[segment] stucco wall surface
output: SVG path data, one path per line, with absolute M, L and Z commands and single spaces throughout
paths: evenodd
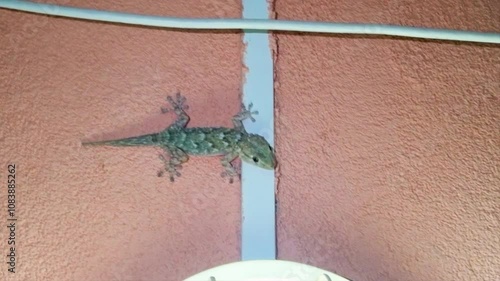
M 500 50 L 498 46 L 403 39 L 280 33 L 276 37 L 276 146 L 280 164 L 278 182 L 278 244 L 279 258 L 307 263 L 330 270 L 350 279 L 359 281 L 380 280 L 408 281 L 427 280 L 497 280 L 500 275 L 500 173 L 500 77 Z M 278 19 L 291 19 L 395 24 L 428 27 L 500 32 L 500 6 L 497 0 L 465 1 L 382 1 L 276 0 L 273 7 Z
M 17 164 L 18 272 L 14 276 L 1 267 L 0 280 L 178 280 L 202 270 L 239 259 L 240 195 L 239 184 L 229 185 L 220 178 L 219 160 L 193 158 L 183 169 L 184 176 L 174 184 L 155 175 L 162 167 L 158 150 L 145 148 L 81 148 L 80 141 L 114 138 L 160 130 L 174 120 L 171 114 L 159 114 L 166 95 L 181 91 L 188 97 L 192 126 L 231 125 L 230 118 L 238 110 L 242 68 L 241 34 L 170 31 L 48 17 L 0 10 L 0 181 L 6 182 L 7 163 Z M 493 280 L 500 275 L 499 161 L 500 157 L 499 95 L 500 91 L 500 50 L 497 46 L 414 40 L 299 34 L 277 34 L 276 39 L 276 147 L 278 155 L 278 258 L 313 264 L 354 280 Z M 278 18 L 350 22 L 370 22 L 500 32 L 499 1 L 320 1 L 276 0 L 273 6 Z M 138 13 L 192 17 L 241 17 L 240 1 L 146 1 L 62 1 L 52 3 Z M 6 200 L 0 202 L 3 222 L 6 214 Z M 0 241 L 7 241 L 7 230 L 0 231 Z
M 173 184 L 165 177 L 157 177 L 157 172 L 164 166 L 157 156 L 162 151 L 152 148 L 126 148 L 80 147 L 81 140 L 101 140 L 157 131 L 169 125 L 173 119 L 173 114 L 160 114 L 160 107 L 165 105 L 165 97 L 180 90 L 187 97 L 192 126 L 231 126 L 231 117 L 239 110 L 240 88 L 242 77 L 242 34 L 233 33 L 185 32 L 48 17 L 0 9 L 0 144 L 1 216 L 0 247 L 2 256 L 7 255 L 6 200 L 7 163 L 14 163 L 17 168 L 17 274 L 8 274 L 4 256 L 0 268 L 0 280 L 118 280 L 122 281 L 181 280 L 202 270 L 239 259 L 240 193 L 239 183 L 230 185 L 220 177 L 221 167 L 217 158 L 206 159 L 194 158 L 183 167 L 183 177 Z M 241 17 L 241 3 L 236 0 L 198 1 L 49 1 L 57 4 L 136 13 L 185 17 Z

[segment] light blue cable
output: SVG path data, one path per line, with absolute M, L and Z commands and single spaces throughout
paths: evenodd
M 431 39 L 491 43 L 500 44 L 500 33 L 489 32 L 472 32 L 455 30 L 408 27 L 371 24 L 349 24 L 316 22 L 255 19 L 198 19 L 152 16 L 104 11 L 47 4 L 16 0 L 1 0 L 0 7 L 29 12 L 50 15 L 100 21 L 149 26 L 172 28 L 197 29 L 220 29 L 233 30 L 237 29 L 254 30 L 291 31 L 323 33 L 362 34 L 397 36 Z

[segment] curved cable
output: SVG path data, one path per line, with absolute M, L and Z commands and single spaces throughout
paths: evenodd
M 437 29 L 374 24 L 313 22 L 258 19 L 205 19 L 183 18 L 153 16 L 78 8 L 17 0 L 4 0 L 0 2 L 0 7 L 15 10 L 41 14 L 99 21 L 148 26 L 189 29 L 250 30 L 292 31 L 299 32 L 357 34 L 396 36 L 431 39 L 475 42 L 500 44 L 500 33 L 486 32 L 474 32 L 446 29 Z

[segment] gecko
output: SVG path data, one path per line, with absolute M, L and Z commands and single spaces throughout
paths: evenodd
M 256 122 L 252 115 L 257 115 L 259 111 L 252 111 L 253 104 L 249 103 L 248 110 L 243 103 L 241 111 L 232 118 L 233 128 L 221 127 L 187 127 L 190 117 L 185 111 L 189 108 L 186 104 L 186 98 L 178 92 L 175 97 L 168 96 L 167 100 L 171 108 L 161 107 L 161 113 L 174 112 L 176 116 L 175 121 L 162 131 L 154 133 L 119 139 L 91 142 L 82 142 L 83 146 L 101 145 L 120 146 L 151 146 L 160 147 L 169 156 L 167 160 L 163 155 L 158 155 L 166 167 L 157 174 L 162 177 L 164 171 L 168 172 L 171 182 L 174 182 L 176 177 L 180 177 L 182 165 L 188 161 L 190 156 L 222 156 L 221 163 L 224 169 L 220 176 L 229 178 L 229 182 L 233 183 L 235 177 L 240 178 L 241 174 L 240 168 L 231 163 L 238 157 L 243 161 L 264 169 L 273 170 L 276 166 L 275 152 L 265 138 L 257 134 L 248 133 L 241 122 L 249 118 L 252 122 Z

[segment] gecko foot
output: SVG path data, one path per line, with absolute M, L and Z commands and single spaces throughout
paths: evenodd
M 252 114 L 253 115 L 257 115 L 260 113 L 257 111 L 252 111 L 253 103 L 250 103 L 248 106 L 248 110 L 242 102 L 241 108 L 242 107 L 241 111 L 235 116 L 232 118 L 239 121 L 243 121 L 244 120 L 249 119 L 253 122 L 257 121 L 253 118 Z
M 235 177 L 240 178 L 240 175 L 238 174 L 233 174 L 226 172 L 222 172 L 221 175 L 221 177 L 225 178 L 227 177 L 229 178 L 229 182 L 230 184 L 234 183 L 234 179 Z
M 221 160 L 221 163 L 224 169 L 225 170 L 221 173 L 221 177 L 226 178 L 224 177 L 229 177 L 229 183 L 233 183 L 234 182 L 234 178 L 237 177 L 238 179 L 242 178 L 240 177 L 241 173 L 241 169 L 240 166 L 231 164 L 236 157 L 236 154 L 231 153 L 227 153 Z
M 241 168 L 236 166 L 231 165 L 229 166 L 225 166 L 225 171 L 221 172 L 221 177 L 226 178 L 228 177 L 229 178 L 229 182 L 231 185 L 234 181 L 234 177 L 235 178 L 241 179 Z
M 180 92 L 177 92 L 175 96 L 175 100 L 172 96 L 167 96 L 166 100 L 167 100 L 172 107 L 172 109 L 170 109 L 166 107 L 161 107 L 161 112 L 163 113 L 167 113 L 173 111 L 178 115 L 185 110 L 189 109 L 189 106 L 185 104 L 187 99 L 183 96 L 182 96 Z
M 169 174 L 169 178 L 171 182 L 175 182 L 175 177 L 180 177 L 181 175 L 182 174 L 178 171 L 182 169 L 182 165 L 180 164 L 178 160 L 172 157 L 168 160 L 162 155 L 160 153 L 159 158 L 164 162 L 165 166 L 164 170 L 159 171 L 158 174 L 159 178 L 160 176 L 161 178 L 166 170 Z

